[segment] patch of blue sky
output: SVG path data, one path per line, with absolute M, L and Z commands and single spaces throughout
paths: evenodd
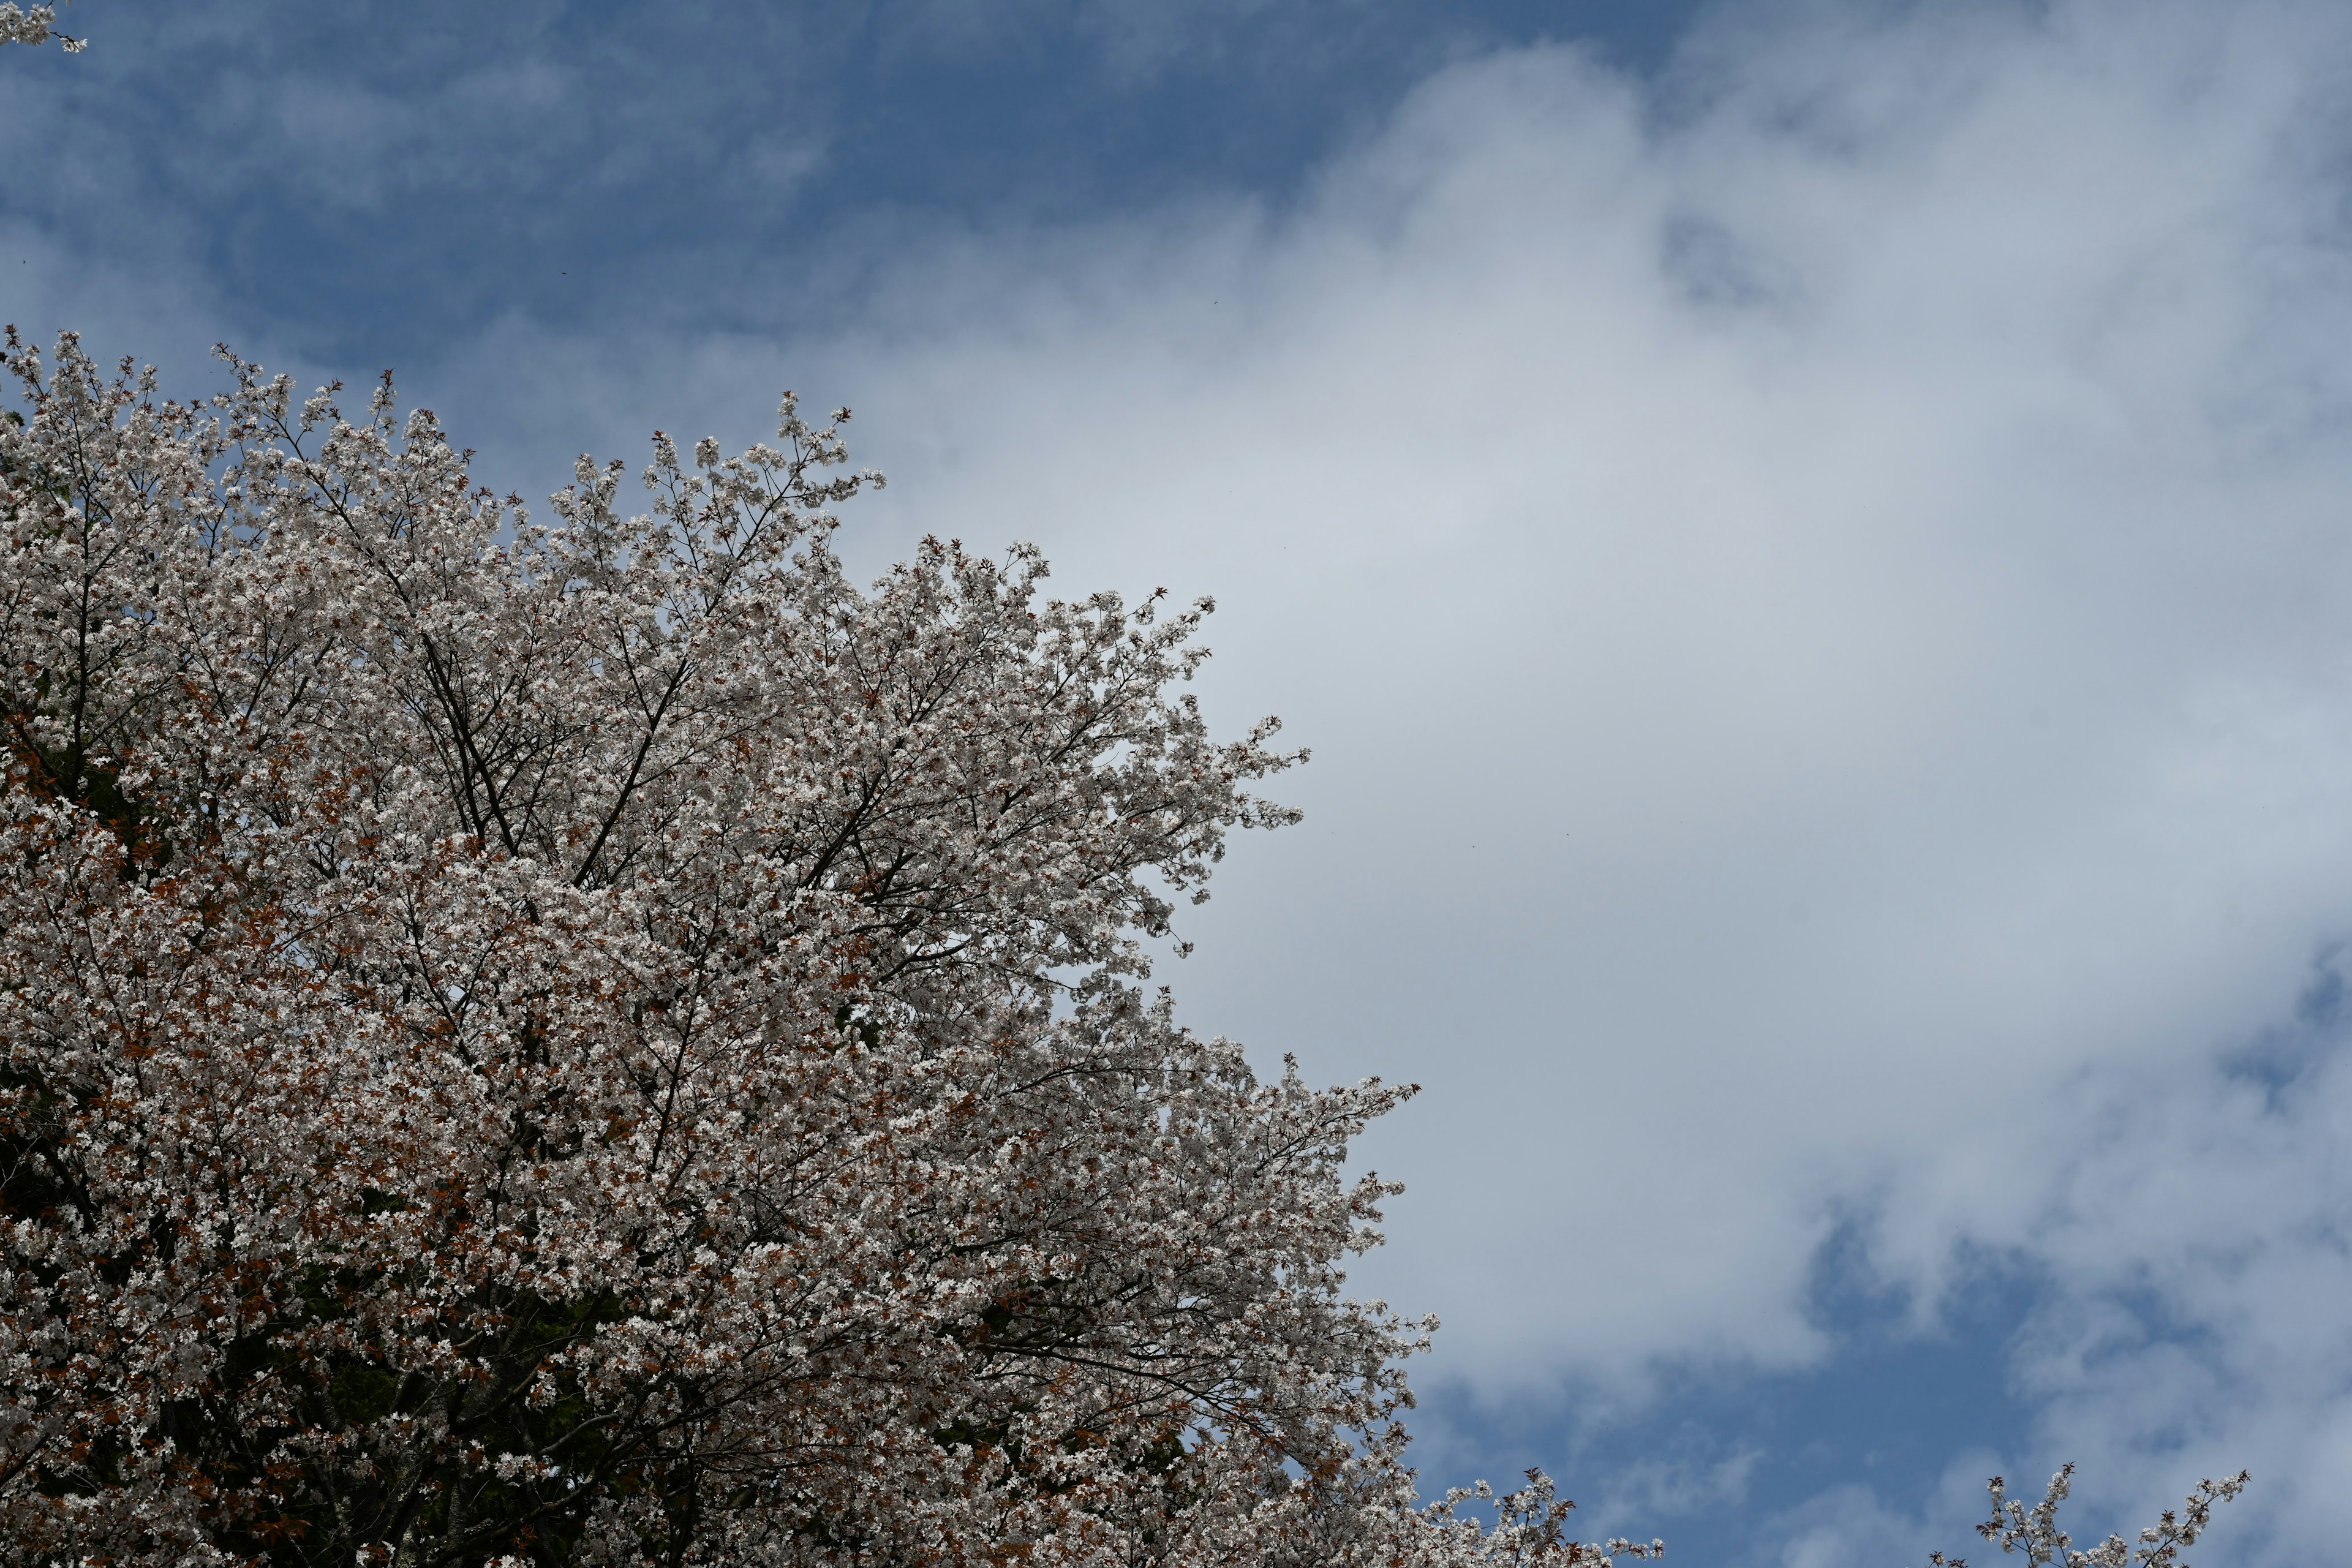
M 1641 66 L 1664 60 L 1689 0 L 1488 1 L 1438 7 L 1386 0 L 1294 7 L 1226 0 L 1108 7 L 1029 0 L 831 5 L 561 4 L 156 6 L 93 0 L 82 21 L 99 42 L 86 57 L 11 60 L 11 135 L 22 144 L 72 143 L 64 159 L 18 161 L 0 193 L 0 220 L 29 221 L 75 245 L 136 253 L 166 243 L 207 276 L 227 314 L 327 363 L 386 361 L 424 371 L 485 322 L 513 312 L 566 329 L 617 315 L 704 329 L 814 331 L 856 309 L 864 279 L 908 247 L 1007 226 L 1087 222 L 1213 192 L 1278 203 L 1420 79 L 1452 58 L 1541 37 L 1576 38 Z
M 2029 1278 L 1987 1262 L 1928 1323 L 1870 1280 L 1843 1234 L 1817 1258 L 1811 1315 L 1830 1344 L 1820 1363 L 1802 1369 L 1745 1372 L 1701 1363 L 1660 1367 L 1654 1393 L 1624 1413 L 1582 1421 L 1578 1394 L 1569 1390 L 1543 1420 L 1497 1419 L 1461 1387 L 1434 1389 L 1427 1402 L 1451 1467 L 1465 1464 L 1506 1475 L 1538 1463 L 1558 1474 L 1592 1531 L 1666 1539 L 1672 1559 L 1732 1568 L 1779 1563 L 1801 1530 L 1803 1504 L 1830 1494 L 1864 1488 L 1886 1513 L 1916 1523 L 1893 1563 L 1974 1544 L 1968 1492 L 2011 1455 L 2037 1462 L 2033 1404 L 2011 1384 L 2009 1359 L 2038 1299 Z

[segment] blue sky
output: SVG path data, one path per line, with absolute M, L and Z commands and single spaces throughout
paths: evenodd
M 104 30 L 108 47 L 89 59 L 18 59 L 15 74 L 67 115 L 110 121 L 102 142 L 79 138 L 64 179 L 13 181 L 9 206 L 62 240 L 124 254 L 169 247 L 193 253 L 233 310 L 324 357 L 392 355 L 420 367 L 501 314 L 575 326 L 617 309 L 686 327 L 803 331 L 856 308 L 877 256 L 1016 226 L 1079 222 L 1244 194 L 1279 205 L 1418 79 L 1449 61 L 1546 37 L 1585 37 L 1628 63 L 1654 64 L 1672 47 L 1676 0 L 1427 6 L 1366 0 L 1318 8 L 1232 2 L 1115 6 L 1035 3 L 847 5 L 468 4 L 173 6 L 121 0 L 66 14 L 67 25 Z
M 82 0 L 66 18 L 91 49 L 0 56 L 0 318 L 155 362 L 178 389 L 209 385 L 212 342 L 313 380 L 397 370 L 504 488 L 543 496 L 581 450 L 633 456 L 653 427 L 752 439 L 782 387 L 858 408 L 856 451 L 893 480 L 856 509 L 847 549 L 877 568 L 923 531 L 1045 546 L 1061 585 L 1218 595 L 1206 699 L 1230 729 L 1277 710 L 1317 759 L 1288 788 L 1307 825 L 1237 848 L 1171 981 L 1192 1022 L 1336 1079 L 1374 1071 L 1427 1086 L 1364 1152 L 1409 1185 L 1363 1284 L 1448 1323 L 1420 1378 L 1423 1468 L 1434 1484 L 1549 1467 L 1600 1531 L 1664 1535 L 1682 1562 L 1846 1568 L 1967 1547 L 1983 1477 L 2084 1463 L 2080 1534 L 2139 1523 L 2203 1474 L 2257 1471 L 2201 1563 L 2326 1560 L 2352 1526 L 2352 1098 L 2340 959 L 2352 931 L 2352 454 L 2349 13 L 2294 0 L 1418 4 L 316 5 Z

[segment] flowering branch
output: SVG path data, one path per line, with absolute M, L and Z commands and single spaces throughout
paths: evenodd
M 2063 1568 L 2189 1568 L 2179 1556 L 2181 1548 L 2194 1543 L 2210 1525 L 2213 1503 L 2233 1500 L 2251 1483 L 2250 1471 L 2222 1480 L 2200 1479 L 2179 1512 L 2167 1509 L 2156 1525 L 2140 1531 L 2137 1545 L 2115 1535 L 2088 1551 L 2074 1549 L 2071 1536 L 2056 1527 L 2058 1506 L 2069 1496 L 2074 1466 L 2069 1462 L 2053 1476 L 2042 1501 L 2031 1508 L 2006 1495 L 2004 1479 L 1996 1475 L 1987 1483 L 1991 1505 L 1990 1518 L 1975 1528 L 1980 1536 L 1998 1542 L 2005 1554 L 2022 1552 L 2032 1568 L 2058 1564 Z M 1948 1558 L 1939 1552 L 1930 1554 L 1929 1563 L 1939 1568 L 1967 1568 L 1965 1559 Z
M 12 0 L 0 4 L 0 46 L 14 44 L 37 46 L 56 37 L 67 53 L 79 53 L 88 46 L 86 40 L 55 31 L 55 5 L 37 5 L 28 11 L 23 10 Z M 72 0 L 58 0 L 62 4 L 69 4 Z

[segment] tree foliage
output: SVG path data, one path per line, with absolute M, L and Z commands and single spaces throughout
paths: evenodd
M 1261 1080 L 1231 1043 L 1192 1037 L 1142 984 L 1178 897 L 1198 897 L 1232 830 L 1290 820 L 1251 791 L 1286 765 L 1270 723 L 1219 744 L 1182 689 L 1208 606 L 1046 597 L 1034 551 L 992 561 L 937 541 L 866 589 L 832 552 L 833 508 L 878 479 L 846 471 L 840 414 L 813 426 L 785 399 L 777 443 L 730 456 L 656 437 L 644 513 L 624 510 L 622 466 L 583 462 L 545 523 L 478 489 L 428 412 L 400 413 L 388 377 L 359 419 L 233 358 L 234 390 L 199 406 L 160 399 L 151 374 L 105 374 L 67 336 L 49 363 L 9 333 L 26 414 L 0 429 L 0 710 L 8 752 L 0 810 L 1 1531 L 20 1561 L 295 1563 L 1408 1563 L 1593 1560 L 1538 1488 L 1493 1532 L 1413 1504 L 1394 1415 L 1410 1399 L 1397 1364 L 1428 1328 L 1341 1293 L 1390 1184 L 1341 1172 L 1349 1140 L 1408 1090 Z

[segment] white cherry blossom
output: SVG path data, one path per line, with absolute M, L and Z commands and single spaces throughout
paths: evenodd
M 8 334 L 25 414 L 0 426 L 0 698 L 10 752 L 0 805 L 0 1150 L 7 1204 L 0 1292 L 0 1532 L 24 1562 L 278 1564 L 731 1563 L 1601 1564 L 1630 1544 L 1578 1545 L 1540 1477 L 1487 1528 L 1415 1500 L 1397 1417 L 1411 1401 L 1399 1364 L 1434 1328 L 1344 1292 L 1392 1184 L 1343 1173 L 1349 1141 L 1411 1089 L 1261 1079 L 1233 1043 L 1190 1035 L 1146 980 L 1181 900 L 1199 900 L 1233 830 L 1293 820 L 1253 791 L 1293 762 L 1268 722 L 1219 743 L 1187 692 L 1207 605 L 1051 596 L 1034 550 L 988 559 L 939 540 L 863 589 L 833 552 L 834 508 L 880 479 L 847 468 L 841 411 L 814 425 L 786 397 L 775 443 L 732 455 L 657 436 L 634 513 L 622 465 L 582 461 L 544 522 L 477 489 L 429 412 L 400 410 L 388 377 L 358 417 L 229 356 L 235 390 L 197 406 L 162 399 L 151 373 L 101 371 L 68 335 L 47 360 Z
M 2200 1479 L 2179 1510 L 2164 1510 L 2156 1525 L 2141 1530 L 2136 1542 L 2111 1534 L 2100 1545 L 2085 1550 L 2074 1548 L 2072 1536 L 2056 1526 L 2059 1505 L 2070 1496 L 2074 1467 L 2068 1463 L 2052 1477 L 2042 1501 L 2029 1510 L 2022 1501 L 2007 1496 L 2005 1479 L 1996 1475 L 1987 1483 L 1991 1507 L 1990 1518 L 1976 1527 L 1978 1534 L 1999 1544 L 2004 1554 L 2022 1554 L 2029 1568 L 2190 1568 L 2179 1556 L 2180 1548 L 2195 1544 L 2210 1523 L 2213 1503 L 2236 1499 L 2252 1481 L 2245 1470 L 2222 1480 Z M 1966 1561 L 1933 1552 L 1928 1559 L 1934 1568 L 1967 1568 Z
M 23 9 L 12 0 L 0 0 L 0 46 L 14 44 L 38 46 L 55 37 L 66 53 L 79 53 L 88 46 L 85 40 L 55 30 L 56 6 L 52 5 L 37 5 L 29 10 Z M 72 0 L 59 0 L 69 5 Z

